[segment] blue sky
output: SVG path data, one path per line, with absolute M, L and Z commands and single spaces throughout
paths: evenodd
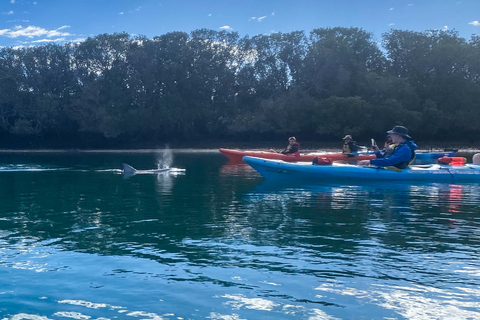
M 463 38 L 470 39 L 471 35 L 480 35 L 480 0 L 234 0 L 63 0 L 0 0 L 0 47 L 39 45 L 52 42 L 61 44 L 67 42 L 78 42 L 102 33 L 126 32 L 132 35 L 144 35 L 150 38 L 174 31 L 182 31 L 189 32 L 201 28 L 236 31 L 242 36 L 297 31 L 302 30 L 309 32 L 315 28 L 336 27 L 359 27 L 374 34 L 376 40 L 381 41 L 381 34 L 393 28 L 402 30 L 423 31 L 433 29 L 457 30 Z

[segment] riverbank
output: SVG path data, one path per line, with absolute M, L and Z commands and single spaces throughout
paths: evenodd
M 100 144 L 70 145 L 68 146 L 64 143 L 50 143 L 46 141 L 39 141 L 28 143 L 5 140 L 0 146 L 0 153 L 25 152 L 46 152 L 69 153 L 79 152 L 92 153 L 112 153 L 123 152 L 142 153 L 155 152 L 159 150 L 170 149 L 176 152 L 208 151 L 217 152 L 219 148 L 253 150 L 283 150 L 288 144 L 287 140 L 236 141 L 220 139 L 210 140 L 188 141 L 183 142 L 179 141 L 166 141 L 162 143 L 153 143 L 148 141 L 138 142 Z M 441 151 L 445 149 L 454 149 L 463 152 L 480 152 L 480 143 L 476 144 L 470 144 L 460 141 L 416 141 L 421 151 Z M 336 141 L 307 141 L 300 139 L 300 152 L 337 152 L 342 150 L 342 140 Z M 369 143 L 359 140 L 358 144 L 369 146 Z
M 147 153 L 164 152 L 166 149 L 176 153 L 192 153 L 196 152 L 209 153 L 218 153 L 218 148 L 200 148 L 196 147 L 172 148 L 168 147 L 151 148 L 131 149 L 53 149 L 42 148 L 40 149 L 0 149 L 0 153 Z M 300 153 L 321 152 L 342 152 L 341 148 L 302 148 Z M 480 148 L 472 148 L 467 147 L 463 148 L 452 148 L 459 153 L 476 153 L 480 152 Z M 237 147 L 233 146 L 228 148 L 232 149 L 251 150 L 266 151 L 275 148 L 249 147 L 250 146 L 242 147 Z M 421 148 L 416 151 L 418 152 L 426 152 L 443 151 L 445 148 L 435 148 Z M 280 150 L 280 148 L 276 148 L 276 149 Z

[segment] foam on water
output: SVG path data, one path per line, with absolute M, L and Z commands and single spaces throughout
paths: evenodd
M 173 162 L 173 153 L 169 146 L 167 145 L 157 156 L 157 168 L 159 169 L 170 168 Z

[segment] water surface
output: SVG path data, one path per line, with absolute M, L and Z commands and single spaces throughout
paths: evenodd
M 230 163 L 217 151 L 205 152 L 174 152 L 171 161 L 162 152 L 74 153 L 26 153 L 2 154 L 0 164 L 0 314 L 3 319 L 362 319 L 480 319 L 480 262 L 478 256 L 480 245 L 480 186 L 476 184 L 356 184 L 281 185 L 266 181 L 247 165 Z M 123 161 L 139 169 L 153 169 L 166 160 L 174 167 L 187 169 L 184 174 L 152 174 L 125 176 L 119 170 Z

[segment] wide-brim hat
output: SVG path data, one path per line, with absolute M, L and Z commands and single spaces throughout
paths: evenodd
M 296 138 L 292 136 L 291 138 L 290 136 L 288 140 L 291 141 L 296 141 Z
M 342 140 L 347 140 L 348 139 L 352 140 L 352 136 L 350 135 L 346 135 L 345 138 L 344 136 Z
M 408 135 L 408 130 L 406 127 L 402 126 L 394 126 L 392 130 L 387 131 L 387 134 L 397 134 L 405 138 L 410 139 L 411 139 L 411 136 Z

